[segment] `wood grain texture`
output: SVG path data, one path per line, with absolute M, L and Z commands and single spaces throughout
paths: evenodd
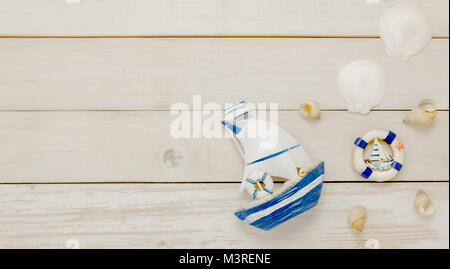
M 378 36 L 378 20 L 383 11 L 400 0 L 391 0 L 385 5 L 371 5 L 362 0 L 347 0 L 343 1 L 327 0 L 285 0 L 281 1 L 261 0 L 190 0 L 186 1 L 170 0 L 80 0 L 80 4 L 69 4 L 62 0 L 42 0 L 38 1 L 22 0 L 2 0 L 0 4 L 0 35 L 89 36 L 180 35 L 265 35 L 370 36 Z M 420 0 L 416 1 L 430 17 L 435 36 L 448 36 L 449 1 L 445 0 Z
M 231 139 L 207 139 L 203 138 L 175 139 L 171 137 L 169 129 L 171 121 L 176 118 L 165 111 L 153 112 L 0 112 L 0 182 L 136 182 L 219 182 L 240 181 L 243 171 L 243 162 Z M 352 169 L 351 158 L 354 139 L 375 128 L 390 129 L 397 133 L 406 146 L 406 161 L 405 166 L 395 180 L 419 181 L 449 180 L 449 112 L 439 112 L 433 126 L 420 128 L 405 125 L 401 121 L 407 113 L 402 111 L 391 112 L 373 111 L 368 116 L 364 116 L 342 112 L 323 112 L 320 121 L 310 121 L 305 119 L 296 111 L 279 112 L 279 125 L 293 135 L 305 148 L 310 155 L 326 162 L 326 172 L 325 177 L 327 181 L 339 181 L 346 180 L 359 181 L 364 180 Z M 163 156 L 170 148 L 183 153 L 183 157 L 180 161 L 180 169 L 164 165 Z
M 358 183 L 338 184 L 326 183 L 318 206 L 270 231 L 263 231 L 243 224 L 233 214 L 235 209 L 248 201 L 247 194 L 237 192 L 240 184 L 130 184 L 68 185 L 0 185 L 0 248 L 64 248 L 67 239 L 78 239 L 81 248 L 363 248 L 367 239 L 376 238 L 383 248 L 449 248 L 449 183 L 372 183 Z M 413 201 L 418 188 L 423 188 L 432 198 L 438 211 L 430 218 L 423 217 L 414 211 Z M 367 208 L 368 214 L 365 229 L 362 233 L 352 230 L 347 223 L 347 215 L 352 208 L 360 204 Z
M 347 106 L 338 93 L 336 80 L 340 69 L 346 64 L 358 58 L 368 58 L 380 63 L 388 74 L 389 84 L 388 96 L 377 109 L 409 109 L 423 98 L 435 99 L 440 109 L 449 109 L 449 40 L 433 40 L 422 53 L 414 57 L 408 63 L 386 56 L 382 40 L 374 39 L 0 39 L 0 110 L 7 110 L 167 110 L 176 102 L 192 103 L 192 95 L 201 94 L 203 102 L 217 102 L 221 104 L 243 100 L 254 102 L 277 102 L 280 109 L 297 109 L 301 100 L 311 98 L 317 100 L 324 109 L 345 109 Z

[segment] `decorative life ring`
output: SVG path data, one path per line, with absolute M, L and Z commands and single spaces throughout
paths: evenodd
M 353 154 L 353 165 L 356 171 L 361 174 L 362 177 L 380 182 L 394 178 L 402 168 L 404 164 L 404 144 L 400 141 L 395 133 L 391 131 L 381 130 L 371 130 L 363 136 L 356 139 L 354 143 L 355 147 Z M 372 151 L 368 159 L 364 159 L 364 151 L 369 144 L 373 144 Z M 390 149 L 391 153 L 385 152 L 384 148 L 387 146 Z
M 252 198 L 253 199 L 258 199 L 266 196 L 273 193 L 273 181 L 269 174 L 266 172 L 259 171 L 255 171 L 250 174 L 248 178 L 246 178 L 246 189 Z

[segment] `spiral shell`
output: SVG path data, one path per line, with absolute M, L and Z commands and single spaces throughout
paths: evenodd
M 299 110 L 301 114 L 305 117 L 315 119 L 320 119 L 321 114 L 320 107 L 319 103 L 315 101 L 309 100 L 302 103 Z
M 419 189 L 417 193 L 415 198 L 414 205 L 415 209 L 420 213 L 426 216 L 430 216 L 434 214 L 435 210 L 435 207 L 428 195 L 421 189 Z
M 410 113 L 405 117 L 404 122 L 404 123 L 408 124 L 424 126 L 428 126 L 432 124 L 436 116 L 436 107 L 435 102 L 429 99 L 427 99 L 419 102 L 418 106 L 412 109 Z
M 365 207 L 359 205 L 359 206 L 354 207 L 351 211 L 348 216 L 348 221 L 352 228 L 360 232 L 362 232 L 364 228 L 365 223 L 367 216 L 367 211 Z

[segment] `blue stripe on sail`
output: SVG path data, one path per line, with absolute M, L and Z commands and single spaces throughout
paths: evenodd
M 381 156 L 378 154 L 373 154 L 370 156 Z
M 248 111 L 247 111 L 243 113 L 238 116 L 235 117 L 235 121 L 236 120 L 248 114 Z
M 373 149 L 373 151 L 379 151 L 379 149 Z
M 391 144 L 396 137 L 396 134 L 391 131 L 389 131 L 389 132 L 385 139 L 384 140 L 387 144 Z
M 237 110 L 244 108 L 243 104 L 242 106 L 239 106 L 232 109 L 226 112 L 225 115 L 228 115 L 236 111 Z
M 256 184 L 256 181 L 253 180 L 249 178 L 247 178 L 246 181 L 252 184 Z
M 239 127 L 230 123 L 227 121 L 221 121 L 222 124 L 229 129 L 235 134 L 238 134 L 242 129 Z
M 298 144 L 296 145 L 281 151 L 267 156 L 262 158 L 249 163 L 247 163 L 247 165 L 251 165 L 256 163 L 259 162 L 275 157 L 280 155 L 288 151 L 300 146 L 300 144 Z
M 297 145 L 290 147 L 289 150 L 295 149 L 296 148 L 300 146 L 300 144 L 297 144 Z
M 225 108 L 225 111 L 229 110 L 234 107 L 239 105 L 245 103 L 245 101 L 241 101 L 241 102 L 235 104 L 230 106 L 231 107 Z
M 251 223 L 250 225 L 260 228 L 260 229 L 269 230 L 298 215 L 314 207 L 317 203 L 320 197 L 321 192 L 323 183 L 321 183 L 308 193 L 304 196 L 281 208 L 275 211 L 270 214 L 259 219 Z
M 244 210 L 234 213 L 239 219 L 243 220 L 250 215 L 256 212 L 263 210 L 272 206 L 280 202 L 293 195 L 299 191 L 312 182 L 320 176 L 324 174 L 324 164 L 325 163 L 321 162 L 309 173 L 300 181 L 281 194 L 266 202 L 262 204 L 249 209 Z

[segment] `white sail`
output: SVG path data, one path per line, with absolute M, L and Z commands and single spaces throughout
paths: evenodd
M 392 159 L 388 153 L 387 155 L 384 151 L 382 146 L 378 140 L 379 139 L 375 139 L 374 142 L 371 154 L 369 158 L 369 161 L 389 161 Z

